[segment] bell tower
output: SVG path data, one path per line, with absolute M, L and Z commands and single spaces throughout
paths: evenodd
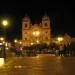
M 22 20 L 22 38 L 23 46 L 29 46 L 30 36 L 30 32 L 31 22 L 29 17 L 27 16 L 25 16 Z
M 50 19 L 48 15 L 47 17 L 46 13 L 42 18 L 42 28 L 50 28 Z
M 42 33 L 43 37 L 42 35 L 43 39 L 43 43 L 50 44 L 51 40 L 50 42 L 51 38 L 51 29 L 50 24 L 50 20 L 49 16 L 46 15 L 42 17 L 42 30 L 43 32 Z

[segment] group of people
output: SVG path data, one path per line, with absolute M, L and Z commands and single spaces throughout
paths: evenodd
M 69 45 L 63 45 L 61 43 L 58 50 L 56 50 L 56 55 L 63 56 L 69 56 L 73 54 L 73 51 L 69 49 Z

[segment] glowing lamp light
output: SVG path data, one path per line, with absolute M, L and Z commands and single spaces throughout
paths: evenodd
M 36 42 L 39 43 L 38 39 Z
M 6 41 L 1 42 L 4 44 L 5 42 Z
M 33 43 L 30 44 L 33 45 Z
M 0 43 L 1 46 L 3 44 L 1 43 Z
M 5 39 L 2 37 L 0 39 L 2 41 Z
M 58 37 L 57 39 L 58 41 L 62 41 L 63 39 L 63 37 Z
M 8 45 L 8 43 L 5 43 L 6 48 Z
M 13 41 L 16 43 L 19 41 L 15 40 Z
M 21 40 L 19 43 L 22 44 Z
M 33 35 L 35 35 L 35 32 L 33 32 Z
M 33 35 L 38 36 L 40 34 L 39 31 L 35 31 L 34 33 L 33 31 Z
M 8 23 L 7 20 L 3 20 L 2 24 L 5 26 L 7 26 Z
M 37 37 L 39 34 L 38 30 L 36 33 Z

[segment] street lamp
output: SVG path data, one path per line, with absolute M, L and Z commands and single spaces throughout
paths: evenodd
M 19 41 L 19 44 L 22 45 L 22 41 Z
M 63 41 L 63 37 L 58 37 L 57 40 L 59 41 Z
M 60 45 L 64 39 L 62 38 L 64 37 L 58 37 L 57 40 Z
M 4 35 L 5 41 L 6 43 L 6 31 L 5 30 L 7 29 L 5 29 L 8 24 L 8 21 L 7 20 L 3 20 L 2 23 L 2 24 L 4 27 L 3 26 L 4 30 Z M 5 42 L 4 44 L 4 48 L 3 52 L 4 50 L 3 54 L 4 52 L 3 57 L 6 58 L 6 53 Z
M 14 42 L 17 43 L 19 41 L 15 39 Z
M 35 43 L 32 42 L 29 44 L 33 45 Z
M 15 48 L 16 48 L 18 44 L 18 40 L 16 39 L 14 40 Z
M 6 40 L 6 28 L 8 24 L 8 21 L 7 20 L 3 20 L 2 23 L 2 24 L 4 27 L 3 26 L 4 32 L 4 37 Z
M 0 39 L 2 41 L 5 39 L 2 37 Z
M 8 21 L 7 20 L 3 20 L 2 22 L 3 26 L 7 26 L 8 25 Z

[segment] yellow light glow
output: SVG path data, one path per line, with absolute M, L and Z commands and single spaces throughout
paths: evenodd
M 6 48 L 8 45 L 8 43 L 5 43 Z
M 6 41 L 3 41 L 3 45 L 5 42 Z
M 35 35 L 35 32 L 33 32 L 33 35 Z
M 4 58 L 0 58 L 0 67 L 4 65 Z
M 39 31 L 37 31 L 36 33 L 37 37 L 39 35 Z
M 16 43 L 19 41 L 15 40 L 13 41 Z
M 38 43 L 39 43 L 39 40 L 35 41 Z
M 1 46 L 3 44 L 1 43 L 0 43 Z
M 2 37 L 0 39 L 2 41 L 5 39 Z
M 33 43 L 30 44 L 33 45 Z
M 3 20 L 2 24 L 5 26 L 7 26 L 8 22 L 7 20 Z
M 19 43 L 22 44 L 21 40 Z
M 38 36 L 40 34 L 39 31 L 37 31 L 33 32 L 34 37 L 35 36 Z
M 58 37 L 57 39 L 58 41 L 62 41 L 63 39 L 63 37 Z

